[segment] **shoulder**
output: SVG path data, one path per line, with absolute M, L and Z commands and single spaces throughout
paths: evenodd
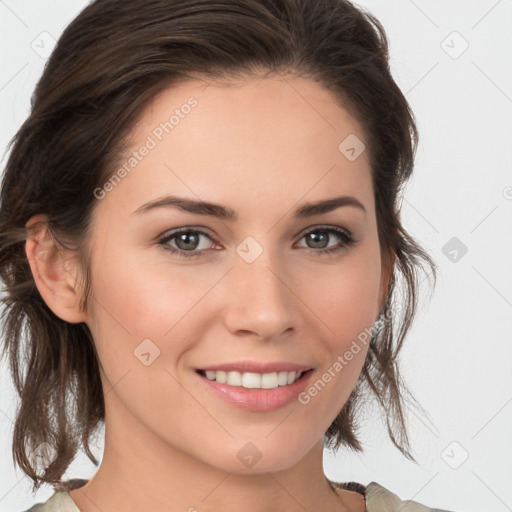
M 387 511 L 392 512 L 400 510 L 404 512 L 451 512 L 444 509 L 432 508 L 412 500 L 403 500 L 396 494 L 376 482 L 372 482 L 367 485 L 365 495 L 366 500 L 367 512 Z
M 34 504 L 32 507 L 22 512 L 80 512 L 80 511 L 70 496 L 69 491 L 75 488 L 80 487 L 85 484 L 88 480 L 80 479 L 72 479 L 53 485 L 54 493 L 47 501 Z
M 366 504 L 366 512 L 451 512 L 444 509 L 432 508 L 412 500 L 403 500 L 396 494 L 390 490 L 376 482 L 372 482 L 365 486 L 361 484 L 354 482 L 341 483 L 337 482 L 331 482 L 336 486 L 346 490 L 352 490 L 358 492 L 364 496 Z
M 80 512 L 73 501 L 68 493 L 64 491 L 56 491 L 46 502 L 42 503 L 38 503 L 34 505 L 29 509 L 24 512 Z

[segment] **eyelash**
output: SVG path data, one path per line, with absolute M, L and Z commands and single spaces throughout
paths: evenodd
M 301 237 L 301 239 L 310 234 L 319 232 L 326 233 L 335 234 L 338 238 L 342 240 L 342 243 L 336 246 L 325 249 L 317 249 L 307 248 L 308 252 L 312 252 L 316 255 L 320 256 L 340 251 L 353 245 L 356 241 L 352 234 L 343 229 L 332 227 L 317 227 L 304 233 Z M 189 228 L 185 228 L 173 232 L 158 240 L 158 244 L 162 246 L 164 250 L 166 250 L 180 257 L 189 258 L 196 258 L 202 256 L 205 251 L 185 251 L 173 248 L 168 245 L 169 241 L 184 233 L 191 234 L 197 234 L 204 235 L 215 243 L 220 243 L 208 234 L 201 230 Z

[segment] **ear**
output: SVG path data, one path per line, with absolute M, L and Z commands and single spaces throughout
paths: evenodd
M 389 285 L 393 276 L 394 269 L 396 256 L 393 251 L 389 250 L 390 251 L 383 251 L 382 257 L 381 272 L 381 279 L 379 293 L 379 313 L 384 306 Z
M 25 246 L 25 250 L 33 277 L 40 294 L 47 305 L 59 318 L 70 323 L 78 323 L 87 321 L 87 316 L 85 312 L 80 311 L 80 291 L 77 287 L 78 268 L 73 253 L 60 245 L 53 237 L 48 227 L 48 217 L 41 214 L 32 217 L 26 224 L 28 234 Z

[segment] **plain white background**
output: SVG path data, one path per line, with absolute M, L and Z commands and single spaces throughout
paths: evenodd
M 512 220 L 512 31 L 512 0 L 428 0 L 362 0 L 357 4 L 369 10 L 382 22 L 389 36 L 392 72 L 415 112 L 420 133 L 415 176 L 407 187 L 402 208 L 405 227 L 424 245 L 439 266 L 439 282 L 429 302 L 427 280 L 422 285 L 421 308 L 405 343 L 401 360 L 402 373 L 411 390 L 427 411 L 431 419 L 409 412 L 410 430 L 418 465 L 408 461 L 392 446 L 377 412 L 368 415 L 361 431 L 366 453 L 359 456 L 341 449 L 336 455 L 325 452 L 325 470 L 328 477 L 339 481 L 378 482 L 406 499 L 453 511 L 475 512 L 483 510 L 512 511 L 512 437 Z M 28 113 L 31 92 L 44 67 L 47 52 L 69 22 L 88 3 L 82 0 L 0 0 L 0 145 L 5 165 L 5 147 Z M 0 511 L 18 512 L 48 498 L 54 491 L 44 486 L 35 496 L 30 493 L 30 481 L 11 463 L 11 432 L 16 403 L 5 366 L 0 366 Z M 91 478 L 96 468 L 81 453 L 64 477 Z M 94 452 L 101 458 L 101 443 Z

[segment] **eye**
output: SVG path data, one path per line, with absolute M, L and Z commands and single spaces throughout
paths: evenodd
M 312 249 L 313 254 L 322 255 L 327 253 L 331 253 L 343 250 L 354 244 L 356 241 L 352 234 L 346 230 L 335 227 L 317 227 L 305 233 L 302 237 L 312 244 L 307 248 Z M 338 244 L 330 247 L 326 246 L 326 244 L 333 236 L 341 241 Z
M 190 228 L 183 228 L 175 231 L 158 240 L 158 244 L 162 246 L 166 250 L 180 257 L 192 258 L 196 258 L 204 255 L 205 251 L 212 245 L 206 242 L 201 248 L 201 239 L 204 238 L 217 244 L 219 243 L 204 231 Z M 302 235 L 301 239 L 306 239 L 311 245 L 307 247 L 308 251 L 320 256 L 327 253 L 331 253 L 343 250 L 354 244 L 356 240 L 349 231 L 336 227 L 324 227 L 320 226 L 310 230 Z M 326 245 L 331 238 L 335 238 L 339 240 L 338 244 L 330 247 Z M 171 242 L 175 243 L 174 247 Z
M 167 250 L 176 255 L 186 257 L 195 257 L 202 256 L 205 249 L 207 249 L 210 244 L 206 244 L 206 246 L 201 247 L 201 237 L 214 241 L 208 234 L 203 231 L 194 229 L 186 228 L 171 233 L 158 241 L 159 244 L 163 246 L 165 250 Z M 173 247 L 169 242 L 174 241 L 174 239 L 177 247 Z

